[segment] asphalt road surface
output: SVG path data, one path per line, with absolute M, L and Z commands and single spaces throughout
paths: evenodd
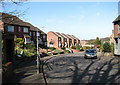
M 47 62 L 44 66 L 45 78 L 46 76 L 47 83 L 64 83 L 72 85 L 72 84 L 76 83 L 76 85 L 78 85 L 82 83 L 103 83 L 107 84 L 118 83 L 120 82 L 120 61 L 120 57 L 98 57 L 98 59 L 84 59 L 84 54 L 82 53 L 76 53 L 72 54 L 62 55 L 61 56 L 53 58 L 48 61 Z

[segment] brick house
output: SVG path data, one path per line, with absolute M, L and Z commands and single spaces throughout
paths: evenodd
M 66 38 L 61 34 L 58 32 L 54 32 L 61 37 L 62 45 L 62 47 L 67 47 L 67 38 Z
M 75 40 L 76 38 L 76 42 L 80 45 L 80 40 L 73 35 L 70 36 L 73 37 Z
M 76 39 L 72 37 L 70 36 L 72 35 L 67 34 L 68 37 L 72 39 L 72 46 L 75 46 L 76 42 Z
M 41 42 L 43 43 L 40 43 L 40 47 L 45 48 L 47 48 L 47 34 L 42 31 L 39 32 L 41 32 L 41 36 L 40 34 L 42 41 Z
M 30 43 L 30 37 L 29 35 L 30 31 L 30 27 L 25 23 L 17 17 L 15 16 L 4 13 L 0 13 L 2 20 L 0 22 L 1 22 L 0 24 L 2 27 L 2 38 L 3 46 L 2 50 L 3 54 L 1 55 L 4 55 L 3 59 L 3 63 L 6 62 L 14 62 L 14 38 L 15 36 L 21 38 L 25 39 L 24 40 L 24 44 Z
M 50 32 L 47 33 L 47 40 L 48 44 L 47 42 L 49 48 L 50 47 L 55 47 L 56 48 L 63 47 L 63 46 L 68 48 L 72 47 L 72 43 L 73 45 L 77 43 L 77 40 L 69 35 L 69 36 L 63 33 L 55 32 L 50 31 Z M 72 40 L 73 40 L 73 41 L 72 42 Z
M 62 41 L 61 42 L 61 37 L 54 32 L 51 31 L 47 33 L 47 43 L 48 47 L 53 47 L 57 48 L 61 47 Z
M 43 31 L 36 27 L 31 24 L 32 23 L 25 22 L 30 28 L 30 38 L 31 44 L 37 44 L 37 35 L 38 37 L 38 43 L 41 48 L 46 48 L 47 46 L 47 34 L 43 32 Z
M 68 48 L 72 47 L 72 39 L 65 34 L 63 33 L 60 34 L 63 35 L 66 39 L 67 37 L 67 46 Z
M 18 38 L 22 38 L 24 40 L 24 44 L 37 44 L 37 36 L 38 34 L 39 43 L 39 45 L 42 44 L 40 45 L 44 47 L 42 48 L 47 47 L 47 37 L 46 37 L 47 35 L 42 31 L 38 28 L 33 26 L 33 25 L 27 22 L 22 21 L 22 20 L 17 17 L 16 16 L 4 13 L 1 13 L 0 11 L 0 13 L 2 20 L 0 20 L 0 26 L 2 30 L 2 35 L 3 49 L 4 61 L 7 62 L 11 61 L 12 63 L 14 60 L 14 37 L 16 36 Z M 38 30 L 38 33 L 37 32 Z
M 120 15 L 113 21 L 114 25 L 114 54 L 116 55 L 120 55 Z

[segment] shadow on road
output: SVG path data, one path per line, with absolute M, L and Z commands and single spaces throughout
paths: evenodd
M 116 57 L 111 58 L 108 62 L 107 60 L 103 61 L 101 59 L 93 60 L 87 60 L 91 62 L 86 66 L 83 65 L 81 66 L 80 67 L 78 62 L 76 62 L 77 59 L 77 61 L 81 60 L 78 58 L 74 58 L 73 60 L 69 58 L 70 59 L 66 59 L 67 61 L 65 62 L 69 62 L 70 63 L 65 63 L 64 65 L 64 63 L 61 65 L 60 60 L 62 61 L 64 61 L 66 60 L 63 60 L 59 59 L 58 62 L 56 59 L 56 63 L 54 60 L 54 64 L 52 61 L 48 63 L 47 62 L 47 67 L 46 69 L 48 68 L 57 69 L 53 71 L 51 70 L 46 70 L 46 78 L 48 79 L 48 78 L 52 80 L 55 79 L 63 79 L 68 78 L 72 79 L 71 85 L 76 84 L 74 85 L 79 85 L 81 83 L 104 83 L 104 84 L 108 83 L 110 84 L 115 83 L 119 83 L 120 81 L 120 70 L 118 66 L 119 61 L 115 61 Z M 69 73 L 70 70 L 72 73 L 68 75 L 60 76 L 66 71 L 66 73 Z M 67 66 L 74 66 L 74 69 L 68 69 Z M 62 70 L 62 69 L 66 69 L 66 70 Z M 61 67 L 62 65 L 64 66 L 62 67 Z M 83 69 L 82 67 L 83 67 L 85 68 Z M 94 65 L 97 64 L 96 66 Z M 55 68 L 54 66 L 55 64 Z M 48 83 L 50 83 L 49 81 Z M 74 64 L 71 64 L 72 63 Z

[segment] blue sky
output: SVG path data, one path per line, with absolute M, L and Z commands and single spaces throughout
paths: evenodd
M 26 3 L 22 6 L 19 8 L 24 10 L 27 9 L 26 16 L 20 18 L 24 20 L 31 23 L 42 30 L 46 33 L 50 31 L 60 32 L 61 33 L 70 34 L 74 35 L 81 40 L 86 39 L 93 39 L 97 37 L 101 37 L 100 38 L 104 37 L 108 37 L 111 35 L 113 27 L 113 23 L 112 22 L 118 15 L 118 3 L 116 2 L 28 2 L 30 3 Z M 45 28 L 40 28 L 41 26 L 45 26 Z M 30 8 L 28 9 L 26 8 Z

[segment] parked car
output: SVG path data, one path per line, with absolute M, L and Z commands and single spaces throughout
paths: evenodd
M 93 58 L 97 59 L 97 51 L 94 49 L 90 49 L 85 51 L 85 54 L 84 58 Z

